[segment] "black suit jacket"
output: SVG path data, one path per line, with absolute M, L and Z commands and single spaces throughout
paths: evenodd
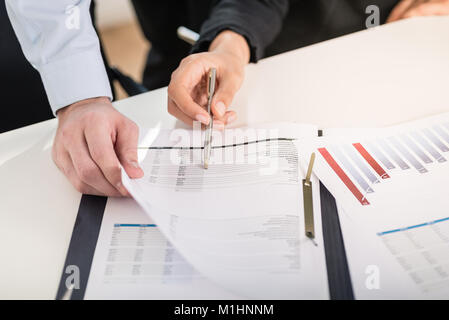
M 366 8 L 370 5 L 377 5 L 380 10 L 380 22 L 384 23 L 394 7 L 399 1 L 395 0 L 222 0 L 217 2 L 210 15 L 202 27 L 200 39 L 194 47 L 193 52 L 207 51 L 211 41 L 223 30 L 232 30 L 246 37 L 251 50 L 251 61 L 255 62 L 260 58 L 273 55 L 305 46 L 364 29 L 367 17 Z

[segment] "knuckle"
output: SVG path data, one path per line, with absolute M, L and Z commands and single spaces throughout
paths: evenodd
M 78 175 L 81 180 L 81 181 L 86 182 L 91 181 L 95 176 L 97 173 L 96 167 L 93 165 L 84 165 L 78 167 L 77 170 Z
M 74 134 L 74 129 L 76 129 L 71 126 L 67 126 L 62 129 L 61 130 L 61 137 L 64 142 L 69 141 L 73 138 Z
M 229 108 L 229 105 L 232 101 L 235 94 L 235 91 L 231 88 L 228 89 L 223 91 L 220 95 L 221 99 L 224 101 L 225 105 Z
M 85 185 L 82 181 L 78 180 L 77 180 L 73 182 L 73 185 L 76 190 L 81 193 L 86 193 L 87 191 L 87 189 Z
M 125 119 L 126 120 L 121 123 L 121 127 L 117 129 L 119 129 L 119 131 L 123 131 L 128 137 L 128 139 L 132 139 L 126 143 L 134 143 L 134 140 L 138 138 L 139 132 L 139 128 L 137 124 L 131 120 Z
M 120 166 L 112 165 L 114 166 L 110 166 L 104 169 L 105 175 L 108 181 L 114 186 L 118 185 L 121 181 L 121 170 Z
M 92 158 L 95 162 L 100 164 L 105 162 L 106 161 L 106 157 L 104 152 L 102 150 L 95 148 L 91 148 L 90 153 Z
M 127 128 L 129 130 L 135 133 L 139 131 L 138 125 L 133 121 L 131 120 L 127 120 L 125 125 Z
M 169 102 L 167 108 L 168 113 L 173 116 L 175 115 L 174 112 L 175 108 L 173 104 Z
M 169 88 L 173 86 L 173 82 L 176 78 L 176 77 L 179 73 L 181 71 L 178 71 L 182 68 L 182 64 L 181 62 L 180 66 L 171 73 L 171 77 L 170 78 L 171 80 L 168 87 Z
M 177 79 L 180 73 L 181 73 L 182 65 L 180 65 L 177 69 L 172 72 L 170 76 L 170 82 L 168 86 L 168 92 L 167 92 L 170 96 L 170 94 L 174 92 L 172 92 L 173 88 L 176 84 Z
M 119 164 L 114 164 L 107 166 L 105 169 L 105 171 L 109 172 L 110 175 L 116 177 L 120 177 L 120 172 L 121 168 Z
M 189 63 L 194 59 L 196 55 L 191 55 L 184 57 L 181 61 L 180 65 L 184 65 Z
M 180 66 L 184 66 L 189 65 L 193 63 L 195 63 L 204 58 L 209 56 L 209 53 L 195 53 L 197 54 L 192 54 L 185 57 L 181 60 Z
M 87 182 L 89 180 L 90 176 L 90 175 L 87 169 L 83 168 L 78 170 L 78 175 L 81 181 Z
M 172 80 L 169 85 L 167 89 L 167 93 L 168 97 L 173 97 L 175 93 L 176 87 L 176 86 L 173 81 L 176 76 L 175 74 L 176 72 L 177 71 L 173 72 L 171 78 Z

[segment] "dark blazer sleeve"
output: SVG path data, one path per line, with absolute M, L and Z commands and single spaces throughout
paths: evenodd
M 192 49 L 192 53 L 207 51 L 212 41 L 221 31 L 230 30 L 240 34 L 246 38 L 249 46 L 251 55 L 250 62 L 256 62 L 263 56 L 265 48 L 273 41 L 280 31 L 282 26 L 283 20 L 287 13 L 289 5 L 289 0 L 220 0 L 213 8 L 209 17 L 204 23 L 201 28 L 199 39 Z

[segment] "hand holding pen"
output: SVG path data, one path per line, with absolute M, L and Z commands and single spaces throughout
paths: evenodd
M 228 110 L 235 95 L 243 81 L 245 67 L 249 60 L 249 48 L 245 39 L 241 36 L 230 31 L 223 31 L 210 45 L 209 52 L 195 54 L 185 57 L 178 68 L 173 74 L 168 90 L 168 112 L 187 124 L 192 125 L 194 121 L 198 121 L 207 126 L 212 119 L 210 115 L 204 107 L 207 105 L 207 77 L 210 69 L 215 67 L 217 83 L 215 93 L 211 103 L 211 114 L 213 114 L 214 128 L 220 130 L 237 118 L 235 112 Z
M 211 105 L 213 97 L 215 92 L 216 82 L 216 68 L 211 68 L 208 74 L 207 83 L 207 111 L 211 119 L 214 119 L 211 111 Z M 208 169 L 210 159 L 211 151 L 211 145 L 213 125 L 213 121 L 210 121 L 207 126 L 205 134 L 204 153 L 204 169 Z

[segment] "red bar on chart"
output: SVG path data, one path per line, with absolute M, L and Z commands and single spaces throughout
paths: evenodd
M 360 143 L 354 143 L 353 145 L 358 151 L 362 156 L 376 172 L 382 179 L 387 179 L 391 177 L 386 173 L 386 172 L 378 163 L 368 152 Z
M 337 175 L 353 194 L 362 205 L 369 205 L 369 202 L 356 186 L 346 174 L 343 170 L 338 164 L 327 150 L 326 148 L 318 148 L 318 150 L 323 157 L 329 165 L 334 171 Z

